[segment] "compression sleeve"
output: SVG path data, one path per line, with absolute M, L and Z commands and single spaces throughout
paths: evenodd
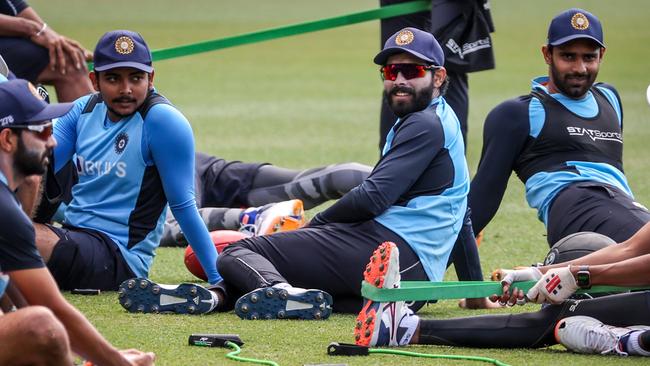
M 444 136 L 441 124 L 428 122 L 421 113 L 412 116 L 405 120 L 396 133 L 390 149 L 379 161 L 367 179 L 360 185 L 346 194 L 333 205 L 315 217 L 314 224 L 322 224 L 328 222 L 359 222 L 375 218 L 397 202 L 404 193 L 408 191 L 444 145 Z
M 68 113 L 54 121 L 54 136 L 57 142 L 57 145 L 54 150 L 54 169 L 56 173 L 71 159 L 75 151 L 75 148 L 77 136 L 76 128 L 78 120 L 90 97 L 91 96 L 83 96 L 75 101 L 73 107 Z
M 195 152 L 193 135 L 189 122 L 178 110 L 168 104 L 156 104 L 148 113 L 144 123 L 146 138 L 155 164 L 158 170 L 171 211 L 178 222 L 184 234 L 198 258 L 211 284 L 221 281 L 221 277 L 216 268 L 217 252 L 204 223 L 201 219 L 195 202 L 194 189 L 194 158 Z
M 529 99 L 521 98 L 506 101 L 493 109 L 487 116 L 484 124 L 483 141 L 483 148 L 477 171 L 471 183 L 468 201 L 472 214 L 473 231 L 478 234 L 490 221 L 496 213 L 503 197 L 516 159 L 526 144 L 530 128 L 528 117 L 528 109 Z

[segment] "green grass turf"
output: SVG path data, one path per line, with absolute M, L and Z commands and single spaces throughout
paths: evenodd
M 378 21 L 156 63 L 156 86 L 182 110 L 194 126 L 197 148 L 229 159 L 272 162 L 280 166 L 304 168 L 341 161 L 357 161 L 373 165 L 377 157 L 377 130 L 381 87 L 376 66 L 370 61 L 379 48 L 379 25 Z M 639 202 L 650 203 L 647 163 L 650 113 L 644 94 L 650 79 L 647 67 L 650 56 L 650 4 L 646 1 L 536 1 L 494 0 L 492 6 L 497 30 L 494 36 L 498 69 L 470 75 L 470 132 L 468 156 L 471 171 L 475 171 L 480 152 L 482 122 L 487 112 L 501 100 L 528 92 L 531 77 L 547 72 L 540 53 L 550 18 L 568 6 L 582 6 L 601 16 L 608 48 L 599 79 L 617 85 L 625 107 L 625 170 Z M 330 341 L 352 342 L 353 316 L 336 315 L 324 322 L 279 321 L 258 322 L 240 321 L 233 313 L 204 316 L 131 315 L 118 306 L 115 294 L 107 293 L 97 297 L 67 296 L 118 348 L 134 347 L 158 353 L 158 365 L 215 365 L 238 364 L 224 359 L 225 350 L 190 347 L 186 345 L 189 333 L 238 333 L 246 343 L 242 355 L 272 359 L 283 365 L 326 363 L 357 365 L 469 364 L 461 361 L 442 361 L 376 356 L 368 358 L 329 358 L 324 351 Z M 126 28 L 140 31 L 153 49 L 162 48 L 373 8 L 378 1 L 301 1 L 277 0 L 222 1 L 122 0 L 102 1 L 75 0 L 59 1 L 31 0 L 31 4 L 53 28 L 92 48 L 101 34 L 110 29 Z M 522 185 L 514 178 L 497 215 L 487 229 L 480 251 L 485 274 L 495 267 L 528 264 L 539 261 L 547 250 L 544 229 L 524 200 Z M 408 349 L 430 353 L 484 355 L 517 365 L 643 363 L 639 358 L 617 359 L 569 354 L 558 347 L 542 350 L 489 350 L 421 346 Z M 171 283 L 194 280 L 182 265 L 182 250 L 160 249 L 150 276 L 156 281 Z M 483 313 L 458 309 L 454 301 L 444 301 L 421 312 L 426 317 L 445 318 Z M 533 306 L 499 312 L 534 310 Z

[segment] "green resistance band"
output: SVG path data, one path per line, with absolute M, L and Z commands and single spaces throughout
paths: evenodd
M 402 356 L 428 358 L 440 359 L 463 360 L 485 362 L 500 366 L 509 366 L 507 364 L 495 359 L 479 356 L 457 355 L 431 354 L 413 352 L 409 351 L 390 349 L 383 349 L 372 348 L 351 344 L 333 342 L 328 346 L 327 351 L 328 355 L 333 356 L 367 356 L 371 354 L 385 354 Z
M 502 293 L 502 286 L 500 282 L 492 281 L 455 281 L 439 282 L 417 281 L 402 281 L 399 289 L 381 289 L 373 286 L 365 281 L 362 281 L 362 296 L 371 300 L 387 302 L 394 301 L 418 301 L 448 299 L 479 298 Z M 632 290 L 640 290 L 647 289 L 647 287 L 594 286 L 588 290 L 579 289 L 576 293 L 591 293 L 624 292 Z M 516 287 L 526 292 L 535 285 L 535 281 L 514 282 L 512 288 Z
M 372 349 L 372 348 L 367 351 L 371 354 L 385 354 L 405 356 L 426 358 L 443 359 L 462 360 L 466 360 L 490 363 L 497 366 L 509 366 L 509 365 L 499 360 L 486 357 L 477 356 L 457 355 L 428 354 L 424 353 L 419 353 L 407 351 L 387 349 Z
M 242 349 L 236 344 L 230 341 L 225 342 L 225 346 L 233 349 L 233 351 L 226 354 L 226 358 L 228 358 L 236 361 L 254 363 L 260 364 L 264 365 L 279 366 L 279 364 L 273 361 L 263 360 L 251 358 L 247 358 L 238 356 Z
M 388 18 L 428 10 L 432 7 L 430 0 L 418 0 L 354 13 L 284 26 L 233 36 L 205 41 L 163 49 L 153 50 L 152 55 L 154 61 L 180 57 L 248 44 L 307 33 L 374 20 Z M 92 63 L 89 63 L 89 69 L 92 69 Z

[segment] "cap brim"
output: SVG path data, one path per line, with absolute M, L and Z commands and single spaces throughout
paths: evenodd
M 70 111 L 74 105 L 74 103 L 60 103 L 48 105 L 40 112 L 24 121 L 29 123 L 36 122 L 41 122 L 51 120 L 60 117 L 64 115 Z
M 418 52 L 409 49 L 398 47 L 391 47 L 383 50 L 377 54 L 373 60 L 375 64 L 381 65 L 385 65 L 388 58 L 392 55 L 399 53 L 408 53 L 422 60 L 438 66 L 435 61 L 425 56 Z
M 549 42 L 549 45 L 554 46 L 558 46 L 566 43 L 573 40 L 580 39 L 588 39 L 593 41 L 599 45 L 604 48 L 606 47 L 603 43 L 594 37 L 593 36 L 585 35 L 575 34 L 569 36 L 558 39 L 553 42 Z
M 116 62 L 118 63 L 107 64 L 109 65 L 95 66 L 94 69 L 96 71 L 104 71 L 117 68 L 124 67 L 135 68 L 139 70 L 143 71 L 147 73 L 151 73 L 153 71 L 153 67 L 145 64 L 133 62 Z
M 0 58 L 0 75 L 7 77 L 9 73 L 9 70 L 7 65 L 1 55 Z

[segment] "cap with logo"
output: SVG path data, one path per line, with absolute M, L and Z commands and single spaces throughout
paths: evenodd
M 74 103 L 61 103 L 51 105 L 45 102 L 39 94 L 37 90 L 30 82 L 20 79 L 0 83 L 0 128 L 10 127 L 13 125 L 37 125 L 62 116 L 68 112 L 74 105 Z
M 379 65 L 385 65 L 388 58 L 392 55 L 405 52 L 410 54 L 430 64 L 441 66 L 444 64 L 444 53 L 438 42 L 432 34 L 413 27 L 407 27 L 394 34 L 386 41 L 382 51 L 375 55 L 374 62 Z
M 140 34 L 127 30 L 114 30 L 106 33 L 101 37 L 96 46 L 94 53 L 94 71 L 102 71 L 122 67 L 129 67 L 138 69 L 148 73 L 153 72 L 151 51 Z
M 548 31 L 547 44 L 553 46 L 557 46 L 576 39 L 591 39 L 602 47 L 605 47 L 603 36 L 602 26 L 599 20 L 596 16 L 585 10 L 577 8 L 572 8 L 561 13 L 554 17 L 550 23 Z

